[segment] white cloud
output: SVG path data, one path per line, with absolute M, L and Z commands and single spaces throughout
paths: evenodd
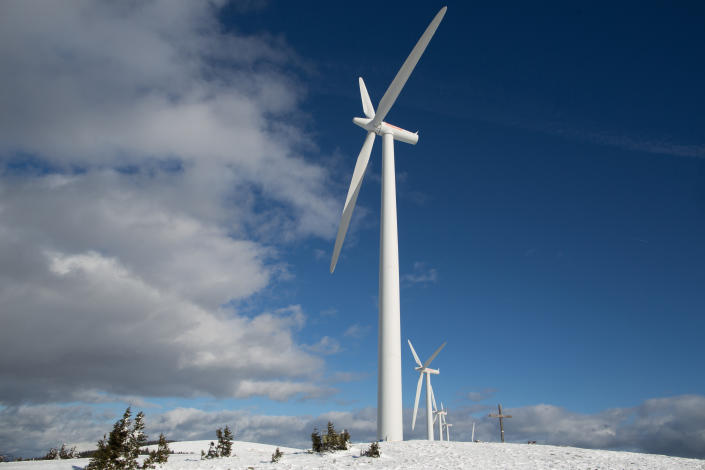
M 361 325 L 356 323 L 347 328 L 343 334 L 346 337 L 350 337 L 354 338 L 359 339 L 367 335 L 370 329 L 369 325 Z
M 0 19 L 0 69 L 8 72 L 0 75 L 0 294 L 0 403 L 86 399 L 86 389 L 98 397 L 187 396 L 198 394 L 238 397 L 261 395 L 280 400 L 293 396 L 312 397 L 331 392 L 317 385 L 324 363 L 304 350 L 295 339 L 306 317 L 299 306 L 244 317 L 231 306 L 289 275 L 274 246 L 306 236 L 333 237 L 339 209 L 329 196 L 326 170 L 302 157 L 314 146 L 297 122 L 303 91 L 293 70 L 297 70 L 296 56 L 281 39 L 224 33 L 216 18 L 220 2 L 174 2 L 159 0 L 134 3 L 76 1 L 65 4 L 5 1 Z
M 329 377 L 329 381 L 332 383 L 347 382 L 351 382 L 365 379 L 369 377 L 370 373 L 358 372 L 345 372 L 339 371 L 334 373 Z
M 290 211 L 275 213 L 280 223 L 289 222 L 292 233 L 331 236 L 339 208 L 325 195 L 326 171 L 305 161 L 298 152 L 302 145 L 311 145 L 302 129 L 292 128 L 302 87 L 286 70 L 291 53 L 280 41 L 221 34 L 212 4 L 196 2 L 179 3 L 156 1 L 122 6 L 111 2 L 75 2 L 67 6 L 26 2 L 6 2 L 0 24 L 0 68 L 14 71 L 0 78 L 3 112 L 0 116 L 0 150 L 7 155 L 16 151 L 33 154 L 61 169 L 79 166 L 86 169 L 135 165 L 140 172 L 154 177 L 147 183 L 160 193 L 160 203 L 176 198 L 175 205 L 206 219 L 214 217 L 220 222 L 229 222 L 223 199 L 233 197 L 232 207 L 254 201 L 238 200 L 237 188 L 256 187 L 273 200 L 288 204 Z M 166 160 L 182 170 L 173 175 L 159 170 Z M 218 210 L 200 211 L 218 201 Z
M 46 271 L 28 287 L 22 280 L 0 286 L 0 296 L 3 300 L 3 326 L 0 339 L 4 353 L 0 357 L 0 397 L 6 402 L 78 399 L 82 397 L 81 389 L 94 389 L 120 395 L 190 395 L 196 393 L 241 397 L 263 395 L 282 400 L 296 394 L 314 395 L 318 387 L 311 382 L 323 366 L 320 360 L 304 352 L 294 341 L 293 334 L 305 324 L 305 316 L 298 305 L 245 319 L 228 311 L 209 311 L 174 292 L 157 288 L 136 275 L 114 258 L 107 258 L 93 251 L 73 256 L 53 252 L 37 256 L 37 263 L 45 262 Z
M 320 317 L 337 317 L 338 315 L 338 310 L 334 308 L 326 308 L 328 309 L 321 310 L 320 313 Z
M 284 401 L 295 395 L 301 394 L 306 399 L 322 397 L 337 392 L 337 390 L 330 388 L 323 388 L 317 385 L 311 383 L 307 383 L 284 381 L 265 381 L 243 380 L 238 383 L 237 388 L 235 393 L 235 397 L 244 398 L 256 395 L 263 395 L 273 400 Z
M 327 336 L 323 336 L 317 343 L 310 345 L 305 345 L 304 348 L 309 351 L 313 353 L 327 355 L 339 353 L 341 349 L 339 341 L 334 338 Z
M 504 420 L 505 437 L 508 442 L 524 442 L 534 440 L 541 444 L 565 445 L 590 448 L 625 450 L 699 458 L 705 458 L 705 397 L 698 395 L 683 395 L 647 400 L 635 407 L 609 409 L 593 414 L 576 413 L 554 405 L 544 404 L 515 408 L 503 408 L 503 412 L 514 417 Z M 490 412 L 496 412 L 496 408 L 488 405 L 479 418 L 468 416 L 469 412 L 478 413 L 477 407 L 471 410 L 461 409 L 449 411 L 449 422 L 454 423 L 453 432 L 457 440 L 470 440 L 472 421 L 476 421 L 476 438 L 485 441 L 499 441 L 499 428 L 497 420 L 486 416 Z
M 427 285 L 425 284 L 436 283 L 438 280 L 438 274 L 436 269 L 427 267 L 425 263 L 421 262 L 415 262 L 413 266 L 413 272 L 404 274 L 401 277 L 402 283 L 406 285 L 418 284 Z
M 92 442 L 94 449 L 96 441 L 111 430 L 110 414 L 98 412 L 87 406 L 62 407 L 55 405 L 35 405 L 0 408 L 0 455 L 20 456 L 24 458 L 44 455 L 52 447 L 56 447 L 64 443 Z
M 493 388 L 485 388 L 479 391 L 472 391 L 468 392 L 467 397 L 470 401 L 477 402 L 482 401 L 489 398 L 495 394 L 497 390 Z

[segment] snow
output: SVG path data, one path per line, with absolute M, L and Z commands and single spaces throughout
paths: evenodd
M 233 442 L 234 457 L 208 460 L 200 460 L 200 450 L 207 451 L 210 441 L 173 442 L 168 445 L 176 454 L 170 455 L 168 463 L 158 468 L 165 470 L 193 470 L 278 469 L 282 470 L 305 469 L 479 469 L 487 470 L 514 469 L 583 469 L 587 470 L 626 469 L 653 470 L 660 469 L 705 470 L 705 460 L 690 459 L 638 453 L 597 450 L 542 445 L 454 442 L 417 441 L 380 442 L 381 458 L 360 457 L 360 452 L 368 447 L 369 443 L 353 444 L 350 450 L 318 455 L 299 449 L 280 447 L 284 455 L 278 463 L 270 463 L 271 456 L 277 446 L 237 441 Z M 0 470 L 81 470 L 88 464 L 88 459 L 0 463 Z

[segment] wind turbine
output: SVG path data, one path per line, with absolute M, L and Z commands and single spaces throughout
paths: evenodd
M 409 339 L 409 346 L 416 362 L 419 366 L 414 369 L 420 373 L 417 385 L 414 408 L 412 422 L 412 431 L 415 427 L 415 423 L 418 409 L 418 405 L 424 374 L 426 378 L 426 394 L 427 416 L 427 439 L 433 441 L 434 439 L 433 422 L 434 424 L 433 411 L 436 408 L 435 403 L 435 398 L 431 387 L 430 376 L 432 374 L 439 375 L 439 370 L 427 368 L 435 358 L 447 343 L 445 342 L 422 364 Z M 434 404 L 432 409 L 432 400 Z
M 446 420 L 445 416 L 447 415 L 447 411 L 444 407 L 442 401 L 441 404 L 441 409 L 436 411 L 436 415 L 438 416 L 439 422 L 439 440 L 442 441 L 444 440 L 443 435 L 443 429 L 445 428 L 446 424 Z M 435 406 L 435 398 L 434 400 L 434 408 Z
M 441 403 L 441 407 L 440 411 L 437 412 L 438 414 L 442 419 L 441 436 L 443 435 L 443 429 L 445 429 L 446 435 L 446 441 L 450 441 L 449 436 L 449 427 L 450 427 L 454 426 L 452 424 L 448 423 L 446 418 L 448 413 L 448 411 L 444 406 L 442 402 Z
M 378 388 L 378 396 L 377 439 L 403 441 L 400 312 L 398 245 L 394 153 L 393 140 L 414 144 L 418 143 L 418 134 L 394 126 L 383 121 L 393 105 L 443 18 L 447 8 L 443 7 L 436 15 L 410 53 L 381 99 L 375 112 L 363 79 L 358 78 L 363 109 L 366 118 L 354 117 L 353 122 L 368 132 L 357 160 L 344 206 L 331 260 L 330 273 L 334 271 L 356 202 L 376 135 L 382 135 L 382 182 L 379 281 Z

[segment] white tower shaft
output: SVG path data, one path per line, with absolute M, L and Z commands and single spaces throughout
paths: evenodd
M 382 178 L 379 289 L 379 326 L 378 349 L 378 406 L 377 435 L 378 439 L 393 441 L 403 441 L 401 351 L 400 311 L 399 274 L 397 222 L 394 153 L 394 135 L 385 132 L 382 137 Z
M 430 383 L 430 375 L 427 371 L 425 374 L 426 384 L 426 394 L 427 416 L 427 440 L 434 441 L 433 417 L 433 411 L 431 402 L 432 400 L 432 391 Z

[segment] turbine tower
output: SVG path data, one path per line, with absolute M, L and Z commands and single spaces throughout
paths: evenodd
M 443 441 L 442 423 L 440 419 L 441 415 L 441 410 L 438 409 L 437 404 L 435 398 L 435 394 L 431 387 L 431 395 L 433 407 L 433 420 L 434 426 L 438 419 L 439 425 L 439 441 Z
M 399 279 L 398 244 L 394 156 L 393 140 L 414 144 L 418 143 L 418 133 L 413 133 L 382 121 L 390 110 L 431 39 L 446 12 L 445 6 L 436 15 L 408 56 L 380 101 L 375 111 L 362 78 L 358 79 L 365 118 L 354 117 L 353 122 L 368 132 L 357 160 L 343 210 L 330 265 L 330 273 L 334 271 L 370 157 L 375 135 L 382 135 L 382 181 L 379 280 L 379 307 L 377 437 L 382 440 L 403 441 L 402 404 L 401 354 Z
M 418 405 L 424 374 L 426 378 L 427 431 L 427 439 L 433 442 L 434 438 L 433 422 L 434 423 L 435 398 L 431 387 L 430 374 L 439 374 L 439 370 L 427 368 L 435 358 L 447 343 L 445 342 L 422 364 L 409 339 L 409 346 L 416 362 L 419 366 L 414 369 L 420 372 L 419 379 L 417 385 L 412 422 L 412 431 L 414 428 L 418 409 Z M 432 407 L 433 400 L 433 409 Z

